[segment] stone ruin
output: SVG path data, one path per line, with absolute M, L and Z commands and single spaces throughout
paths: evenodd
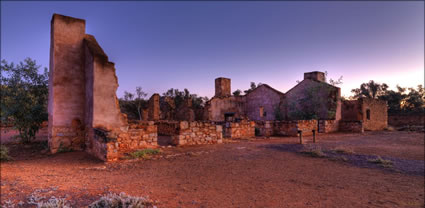
M 154 94 L 148 101 L 148 108 L 143 110 L 143 121 L 128 121 L 127 116 L 121 112 L 116 94 L 118 84 L 115 67 L 93 36 L 85 33 L 85 20 L 54 14 L 51 21 L 51 35 L 48 112 L 48 142 L 51 153 L 66 150 L 83 150 L 104 161 L 114 161 L 126 153 L 145 148 L 153 148 L 158 146 L 158 135 L 171 137 L 171 145 L 190 145 L 223 143 L 223 138 L 245 138 L 259 135 L 266 136 L 277 135 L 296 136 L 300 130 L 307 135 L 314 130 L 321 132 L 348 131 L 362 132 L 366 130 L 379 130 L 387 127 L 386 103 L 374 100 L 361 99 L 356 101 L 340 101 L 340 89 L 326 83 L 324 73 L 320 72 L 304 73 L 304 80 L 287 92 L 283 93 L 265 84 L 261 85 L 246 95 L 234 97 L 231 93 L 231 79 L 220 77 L 215 80 L 215 96 L 208 101 L 202 113 L 196 111 L 196 115 L 203 115 L 203 119 L 196 121 L 191 99 L 186 99 L 181 110 L 177 111 L 174 100 Z M 323 111 L 328 112 L 331 107 L 336 111 L 332 116 L 324 112 L 318 120 L 298 120 L 291 118 L 293 110 L 299 108 L 299 99 L 305 99 L 305 91 L 317 86 L 327 86 L 331 91 L 317 92 L 316 96 L 330 96 L 337 104 L 333 106 L 323 103 Z M 280 120 L 276 120 L 276 110 L 282 114 Z

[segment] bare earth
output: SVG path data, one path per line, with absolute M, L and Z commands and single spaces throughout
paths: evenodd
M 335 148 L 345 148 L 353 150 L 355 154 L 347 154 L 348 161 L 337 161 L 327 157 L 321 158 L 310 157 L 298 152 L 302 146 L 297 144 L 298 139 L 294 137 L 233 141 L 225 144 L 172 148 L 164 148 L 162 154 L 152 160 L 129 161 L 107 164 L 95 159 L 83 152 L 70 152 L 53 155 L 39 154 L 44 147 L 40 145 L 25 147 L 9 144 L 13 161 L 1 162 L 1 204 L 8 200 L 16 204 L 20 201 L 27 202 L 30 194 L 39 189 L 46 196 L 66 197 L 74 207 L 84 207 L 108 192 L 125 193 L 136 196 L 147 196 L 156 201 L 157 207 L 424 207 L 424 134 L 415 132 L 382 132 L 367 132 L 363 134 L 319 134 L 319 145 L 324 151 Z M 376 157 L 375 154 L 394 161 L 394 168 L 385 168 L 378 165 L 365 162 L 364 158 Z M 312 137 L 306 137 L 308 147 Z

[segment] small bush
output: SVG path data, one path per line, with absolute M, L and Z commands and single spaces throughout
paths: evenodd
M 354 154 L 354 150 L 350 148 L 336 147 L 337 148 L 333 149 L 334 152 L 340 154 Z
M 315 148 L 305 149 L 300 152 L 303 154 L 305 154 L 312 157 L 324 157 L 326 156 L 322 151 L 320 147 L 313 147 Z
M 385 167 L 391 168 L 393 164 L 394 163 L 390 160 L 387 160 L 383 159 L 379 156 L 375 159 L 369 159 L 368 162 L 377 164 L 382 166 Z
M 59 198 L 59 199 L 53 196 L 46 202 L 41 202 L 37 204 L 37 208 L 70 208 L 67 201 L 63 198 Z
M 158 149 L 151 149 L 150 148 L 146 149 L 140 150 L 130 153 L 130 156 L 133 158 L 141 158 L 146 159 L 150 158 L 150 155 L 155 155 L 160 153 L 160 150 Z
M 2 145 L 0 145 L 0 161 L 6 161 L 11 159 L 9 155 L 8 154 L 8 148 L 6 146 Z
M 74 150 L 72 148 L 64 146 L 63 145 L 61 142 L 57 152 L 59 153 L 66 152 L 71 152 Z
M 92 208 L 156 208 L 156 206 L 154 206 L 152 201 L 146 198 L 142 197 L 135 197 L 127 195 L 124 193 L 120 193 L 119 195 L 112 193 L 109 194 L 105 196 L 103 196 L 98 200 L 94 202 L 87 207 Z

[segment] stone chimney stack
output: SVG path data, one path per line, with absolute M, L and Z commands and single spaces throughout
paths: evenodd
M 227 78 L 220 77 L 215 79 L 215 97 L 224 97 L 231 96 L 231 80 L 228 78 Z
M 325 73 L 317 71 L 312 71 L 314 72 L 308 72 L 304 73 L 304 80 L 307 79 L 309 79 L 317 81 L 325 82 Z

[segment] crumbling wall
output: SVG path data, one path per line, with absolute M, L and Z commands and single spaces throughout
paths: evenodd
M 214 97 L 208 102 L 206 107 L 208 115 L 208 120 L 216 122 L 221 122 L 225 121 L 225 114 L 234 114 L 235 119 L 236 118 L 241 118 L 245 116 L 244 111 L 244 109 L 245 97 L 237 96 L 239 97 L 226 97 L 222 98 Z
M 302 131 L 304 136 L 305 135 L 312 135 L 313 130 L 317 131 L 318 129 L 318 124 L 317 120 L 298 120 L 294 121 L 259 121 L 255 122 L 256 124 L 257 132 L 258 132 L 260 136 L 296 136 L 298 135 L 298 131 Z
M 258 87 L 254 90 L 247 94 L 245 99 L 246 103 L 245 104 L 245 108 L 246 116 L 251 120 L 257 121 L 262 120 L 275 120 L 275 116 L 276 108 L 278 108 L 282 98 L 283 98 L 283 94 L 265 84 Z
M 309 112 L 312 112 L 312 109 L 316 109 L 318 118 L 316 119 L 329 120 L 341 120 L 341 111 L 340 88 L 330 85 L 324 82 L 313 80 L 315 79 L 305 79 L 288 91 L 285 95 L 285 99 L 284 106 L 286 114 L 286 118 L 289 120 L 300 120 L 305 119 Z
M 174 145 L 188 145 L 211 144 L 222 143 L 222 127 L 212 122 L 195 121 L 191 122 L 185 121 L 161 121 L 157 122 L 158 126 L 158 131 L 160 135 L 167 135 L 172 136 L 172 141 Z
M 225 138 L 230 138 L 234 139 L 247 138 L 255 137 L 255 122 L 253 121 L 242 120 L 239 122 L 225 122 L 224 126 L 223 127 L 223 134 Z
M 363 120 L 362 110 L 362 106 L 360 102 L 357 101 L 359 100 L 345 100 L 347 101 L 343 101 L 342 110 L 341 109 L 342 120 L 347 121 L 358 121 Z
M 337 132 L 339 129 L 339 120 L 321 120 L 317 121 L 319 122 L 318 132 L 322 133 L 326 133 Z
M 152 95 L 148 102 L 148 120 L 152 121 L 156 121 L 160 119 L 160 108 L 159 101 L 160 97 L 159 94 L 156 93 Z
M 362 99 L 361 100 L 362 105 L 363 125 L 365 130 L 383 130 L 388 127 L 387 103 L 386 101 L 375 99 L 368 99 L 364 98 Z
M 341 120 L 339 126 L 339 131 L 344 132 L 350 132 L 363 133 L 364 131 L 363 121 L 347 121 Z
M 156 146 L 157 140 L 157 130 L 153 123 L 137 124 L 128 124 L 126 115 L 121 113 L 116 94 L 118 82 L 115 72 L 114 63 L 110 62 L 108 58 L 93 36 L 85 34 L 85 20 L 54 14 L 51 23 L 51 46 L 49 80 L 49 146 L 52 153 L 56 152 L 61 148 L 70 148 L 76 150 L 84 149 L 98 158 L 107 161 L 116 160 L 122 153 L 146 146 Z
M 255 130 L 257 135 L 260 136 L 272 136 L 274 135 L 274 131 L 273 124 L 274 126 L 274 121 L 255 121 Z
M 51 25 L 50 61 L 49 82 L 49 91 L 48 112 L 49 116 L 48 135 L 48 141 L 51 153 L 56 153 L 61 148 L 70 148 L 76 150 L 80 150 L 84 148 L 85 93 L 85 80 L 83 41 L 85 34 L 85 20 L 72 18 L 55 14 L 52 18 Z
M 421 113 L 417 115 L 392 115 L 388 116 L 388 124 L 395 127 L 412 126 L 424 126 L 425 116 L 422 112 L 422 115 Z

